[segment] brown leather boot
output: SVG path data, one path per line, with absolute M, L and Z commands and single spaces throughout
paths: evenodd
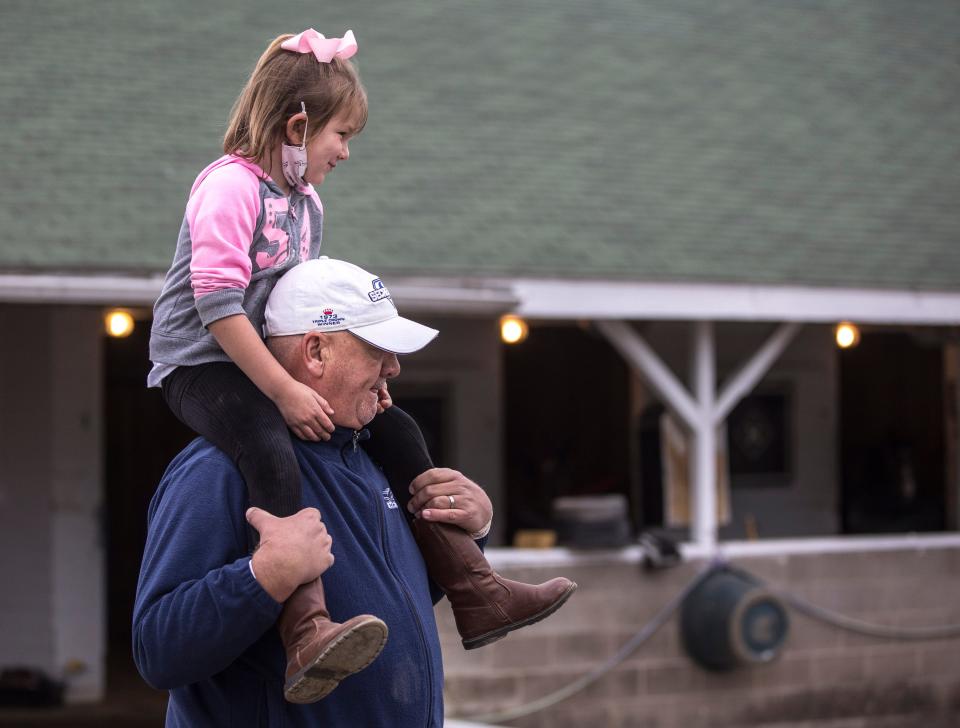
M 465 649 L 474 649 L 491 643 L 505 636 L 511 631 L 544 619 L 562 606 L 578 586 L 570 580 L 561 576 L 539 585 L 531 585 L 502 578 L 490 566 L 482 552 L 467 532 L 459 527 L 416 519 L 413 530 L 431 578 L 442 588 L 452 606 L 456 623 Z
M 285 603 L 277 625 L 287 656 L 287 666 L 284 693 L 287 700 L 293 703 L 311 703 L 320 700 L 332 691 L 342 679 L 368 666 L 379 654 L 386 642 L 389 629 L 383 621 L 372 615 L 359 615 L 342 624 L 331 621 L 325 603 L 323 588 L 320 578 L 299 587 Z

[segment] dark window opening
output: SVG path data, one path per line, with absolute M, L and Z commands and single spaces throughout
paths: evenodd
M 727 442 L 731 487 L 780 486 L 788 485 L 792 478 L 792 401 L 788 391 L 765 391 L 761 390 L 745 396 L 731 412 L 727 420 Z
M 620 493 L 630 497 L 628 448 L 629 426 L 628 368 L 622 359 L 599 334 L 576 326 L 532 326 L 528 338 L 522 344 L 504 347 L 506 494 L 508 516 L 506 537 L 509 544 L 518 529 L 552 529 L 552 501 L 560 496 Z

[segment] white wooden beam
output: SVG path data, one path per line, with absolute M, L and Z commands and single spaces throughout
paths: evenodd
M 781 325 L 727 383 L 719 394 L 713 414 L 715 426 L 721 425 L 739 401 L 753 390 L 790 343 L 800 329 L 800 323 L 786 323 Z
M 445 311 L 457 314 L 512 312 L 531 318 L 559 320 L 691 320 L 832 323 L 847 319 L 857 323 L 918 325 L 960 325 L 960 291 L 891 290 L 741 283 L 657 282 L 644 281 L 564 279 L 465 275 L 458 273 L 413 277 L 384 268 L 375 272 L 382 273 L 393 294 L 406 310 Z M 161 274 L 125 274 L 93 271 L 89 274 L 71 273 L 0 273 L 0 302 L 65 303 L 116 305 L 152 305 L 164 280 Z
M 631 366 L 641 374 L 662 402 L 683 421 L 690 430 L 694 429 L 700 416 L 697 405 L 679 380 L 633 327 L 622 321 L 597 321 L 596 326 L 627 362 Z

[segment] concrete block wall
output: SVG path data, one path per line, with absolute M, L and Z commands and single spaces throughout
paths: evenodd
M 535 714 L 502 723 L 520 728 L 567 726 L 669 728 L 736 726 L 934 727 L 960 725 L 960 640 L 898 641 L 861 636 L 813 620 L 791 609 L 789 638 L 777 661 L 724 673 L 706 672 L 688 659 L 681 645 L 676 617 L 605 677 L 563 702 Z M 561 573 L 576 580 L 580 588 L 567 605 L 547 620 L 514 633 L 491 646 L 467 652 L 461 648 L 449 607 L 443 600 L 437 608 L 445 661 L 447 713 L 455 717 L 475 717 L 526 704 L 572 683 L 614 654 L 705 566 L 702 561 L 687 563 L 668 571 L 647 572 L 638 564 L 612 559 L 537 568 L 500 566 L 503 575 L 536 582 Z M 899 626 L 960 625 L 960 547 L 733 558 L 731 562 L 761 578 L 767 586 L 792 593 L 815 604 L 873 623 Z

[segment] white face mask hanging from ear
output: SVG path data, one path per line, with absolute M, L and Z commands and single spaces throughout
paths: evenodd
M 306 149 L 307 127 L 307 120 L 305 120 L 301 146 L 293 146 L 283 143 L 281 148 L 282 170 L 284 177 L 291 186 L 297 189 L 306 185 L 303 175 L 305 174 L 307 167 L 307 153 Z M 301 102 L 302 112 L 306 115 L 305 103 Z

